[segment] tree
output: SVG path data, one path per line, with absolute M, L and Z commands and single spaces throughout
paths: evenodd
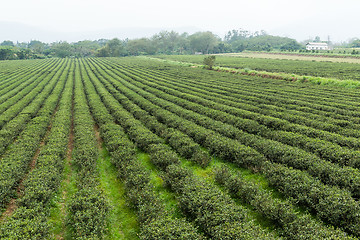
M 189 36 L 190 44 L 190 46 L 194 53 L 195 52 L 201 52 L 204 54 L 208 54 L 210 50 L 211 52 L 215 46 L 220 39 L 215 35 L 211 32 L 207 31 L 209 32 L 198 32 L 194 34 Z
M 30 49 L 20 49 L 18 53 L 17 54 L 18 58 L 21 59 L 29 59 L 31 55 Z
M 359 48 L 360 46 L 360 39 L 355 39 L 350 43 L 350 47 Z
M 7 47 L 1 47 L 0 50 L 0 60 L 8 60 L 15 59 L 14 54 L 13 48 Z
M 59 43 L 54 43 L 52 46 L 52 50 L 53 54 L 57 57 L 62 58 L 73 56 L 74 56 L 72 45 L 66 42 L 57 42 Z
M 14 43 L 13 42 L 9 40 L 6 40 L 2 42 L 1 45 L 2 46 L 9 46 L 13 47 L 14 45 Z
M 109 49 L 107 46 L 104 46 L 100 48 L 100 50 L 99 48 L 95 54 L 96 57 L 108 57 L 110 56 Z
M 106 45 L 99 49 L 97 51 L 95 55 L 98 57 L 115 57 L 126 56 L 127 54 L 124 44 L 125 43 L 115 37 L 114 39 L 107 41 Z
M 314 42 L 321 42 L 321 40 L 319 36 L 316 36 L 314 40 Z
M 205 66 L 207 66 L 208 69 L 212 70 L 216 59 L 217 58 L 213 55 L 209 56 L 208 56 L 204 58 L 203 62 Z
M 116 57 L 125 56 L 126 54 L 126 52 L 122 40 L 121 42 L 118 38 L 114 38 L 106 43 L 106 47 L 108 47 L 109 55 L 112 57 Z
M 42 54 L 45 48 L 45 44 L 40 41 L 36 40 L 32 40 L 28 45 L 28 47 L 36 53 L 41 54 Z
M 76 43 L 73 44 L 74 55 L 77 57 L 84 57 L 93 56 L 96 51 L 96 50 L 100 48 L 100 44 L 96 41 L 84 40 L 85 41 L 80 41 Z
M 283 44 L 280 48 L 282 50 L 291 50 L 289 51 L 299 50 L 303 48 L 303 46 L 299 44 L 296 40 L 292 40 L 288 42 Z
M 126 47 L 130 55 L 148 55 L 155 54 L 157 51 L 157 47 L 155 46 L 154 45 L 152 41 L 147 38 L 143 38 L 139 39 L 129 40 Z
M 173 31 L 170 32 L 166 31 L 162 31 L 159 33 L 154 35 L 151 39 L 156 46 L 158 50 L 159 53 L 167 54 L 171 54 L 174 53 L 177 47 L 179 42 L 180 36 L 177 32 Z

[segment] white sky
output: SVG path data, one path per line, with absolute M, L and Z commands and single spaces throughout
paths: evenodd
M 224 33 L 229 30 L 241 28 L 254 31 L 263 29 L 268 32 L 291 37 L 303 38 L 312 37 L 319 35 L 323 38 L 328 35 L 333 36 L 337 39 L 339 34 L 345 35 L 345 29 L 347 34 L 342 40 L 352 37 L 360 37 L 360 17 L 360 0 L 344 0 L 340 1 L 330 0 L 304 0 L 300 1 L 278 0 L 239 0 L 235 1 L 225 0 L 220 1 L 206 0 L 183 0 L 179 1 L 161 0 L 130 0 L 126 1 L 118 0 L 17 0 L 12 1 L 2 1 L 0 21 L 23 23 L 53 31 L 70 32 L 102 30 L 116 28 L 135 27 L 173 28 L 190 26 L 219 33 Z M 316 23 L 311 27 L 307 28 L 312 21 Z M 330 25 L 325 31 L 321 26 Z M 293 24 L 297 29 L 291 28 Z M 320 32 L 314 35 L 312 32 Z

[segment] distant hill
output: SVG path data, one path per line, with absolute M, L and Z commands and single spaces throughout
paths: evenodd
M 47 29 L 40 28 L 24 24 L 12 22 L 0 22 L 0 42 L 7 40 L 23 42 L 28 42 L 31 40 L 37 40 L 49 43 L 57 41 L 77 42 L 83 40 L 111 39 L 117 37 L 115 38 L 123 39 L 127 38 L 131 39 L 145 37 L 149 37 L 163 30 L 173 30 L 180 33 L 186 32 L 190 34 L 203 30 L 195 27 L 181 27 L 171 29 L 169 28 L 146 28 L 142 27 L 132 28 L 120 28 L 97 30 L 92 31 L 76 32 L 57 32 Z

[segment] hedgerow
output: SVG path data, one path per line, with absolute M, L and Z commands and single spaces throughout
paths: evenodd
M 13 214 L 1 227 L 0 234 L 0 238 L 11 239 L 42 239 L 49 238 L 50 234 L 50 226 L 47 220 L 51 205 L 51 201 L 60 183 L 60 176 L 62 169 L 62 160 L 65 153 L 68 140 L 68 134 L 70 123 L 70 117 L 69 104 L 71 107 L 71 92 L 68 91 L 72 83 L 67 78 L 71 68 L 70 64 L 66 62 L 66 68 L 63 73 L 59 76 L 59 81 L 50 95 L 45 102 L 43 107 L 39 112 L 40 115 L 33 119 L 26 127 L 31 127 L 33 134 L 27 136 L 26 141 L 29 147 L 27 151 L 32 150 L 32 154 L 24 160 L 30 161 L 38 147 L 39 139 L 35 134 L 44 136 L 48 125 L 52 122 L 46 141 L 46 145 L 42 148 L 36 161 L 35 168 L 29 172 L 27 176 L 23 181 L 23 188 L 16 203 L 18 207 Z M 55 108 L 59 104 L 59 110 L 54 114 Z M 17 149 L 17 154 L 21 151 L 26 151 L 23 149 Z M 25 168 L 28 171 L 28 162 Z M 32 143 L 36 147 L 30 147 Z M 40 129 L 45 131 L 39 131 Z
M 133 207 L 137 209 L 141 230 L 139 237 L 142 239 L 172 239 L 177 236 L 189 239 L 204 239 L 191 224 L 181 219 L 172 218 L 168 212 L 164 210 L 164 204 L 154 192 L 154 187 L 150 182 L 150 173 L 143 168 L 136 157 L 137 152 L 134 144 L 129 139 L 120 126 L 114 123 L 112 117 L 101 102 L 93 87 L 87 80 L 85 87 L 89 102 L 96 121 L 100 126 L 101 135 L 108 148 L 112 157 L 112 162 L 118 169 L 120 178 L 124 179 L 128 197 Z M 160 146 L 155 139 L 155 143 L 147 147 L 150 151 L 154 150 L 154 157 L 158 152 Z M 140 126 L 133 121 L 129 129 Z M 164 157 L 158 154 L 159 163 Z M 141 139 L 134 134 L 133 137 L 141 142 Z M 83 79 L 88 79 L 88 75 L 83 74 Z M 143 132 L 141 127 L 137 132 Z M 162 146 L 166 149 L 168 147 Z
M 273 197 L 270 192 L 263 190 L 259 185 L 245 180 L 238 174 L 231 173 L 229 168 L 222 166 L 222 167 L 215 169 L 215 178 L 218 184 L 222 185 L 230 192 L 232 196 L 243 201 L 248 204 L 252 205 L 256 210 L 259 213 L 264 217 L 271 221 L 275 226 L 279 226 L 282 230 L 281 235 L 289 239 L 324 239 L 329 238 L 354 239 L 338 229 L 334 229 L 330 227 L 326 227 L 313 220 L 309 214 L 299 214 L 291 202 Z
M 229 221 L 236 222 L 241 226 L 242 222 L 240 218 L 232 217 L 229 209 L 229 213 L 224 216 L 220 213 L 220 206 L 223 208 L 228 206 L 230 210 L 236 209 L 236 211 L 242 212 L 246 215 L 246 211 L 236 206 L 230 199 L 225 201 L 220 201 L 217 204 L 216 211 L 208 210 L 210 211 L 205 210 L 201 213 L 189 212 L 186 210 L 186 206 L 191 208 L 191 204 L 198 200 L 202 201 L 205 204 L 210 204 L 209 200 L 206 196 L 213 195 L 213 199 L 221 199 L 227 195 L 222 194 L 219 190 L 215 190 L 212 185 L 210 185 L 204 182 L 197 182 L 194 177 L 191 177 L 191 184 L 199 189 L 202 189 L 203 193 L 196 196 L 187 195 L 187 193 L 182 193 L 175 190 L 174 191 L 181 195 L 179 196 L 180 206 L 186 214 L 188 214 L 190 219 L 195 218 L 193 220 L 200 228 L 204 232 L 211 237 L 215 236 L 215 228 L 220 226 L 221 224 Z M 130 138 L 149 153 L 151 162 L 168 173 L 171 166 L 177 166 L 181 168 L 177 163 L 179 162 L 170 148 L 161 145 L 161 142 L 148 143 L 148 145 L 144 144 L 143 139 L 138 137 L 138 135 L 147 136 L 153 136 L 151 139 L 156 139 L 155 134 L 148 129 L 144 127 L 137 121 L 133 119 L 131 115 L 124 110 L 122 110 L 122 114 L 120 113 L 114 114 L 114 117 L 124 126 L 124 130 L 128 133 Z M 253 223 L 252 227 L 253 231 L 251 232 L 252 236 L 268 236 L 270 239 L 275 237 L 266 233 Z M 136 185 L 139 186 L 143 185 L 142 181 L 147 179 L 140 178 L 136 180 Z M 171 175 L 169 175 L 171 180 L 167 180 L 167 181 L 171 187 L 170 182 L 174 183 Z M 102 97 L 111 99 L 111 95 L 103 95 Z M 212 225 L 208 225 L 208 220 L 214 221 Z M 115 111 L 110 107 L 113 105 L 108 105 L 110 112 Z M 127 122 L 131 122 L 132 128 L 129 128 Z M 189 194 L 193 191 L 189 189 Z M 186 201 L 182 201 L 182 199 L 187 199 Z M 161 154 L 156 154 L 160 151 Z M 173 159 L 170 162 L 169 159 Z M 131 185 L 135 185 L 133 182 Z

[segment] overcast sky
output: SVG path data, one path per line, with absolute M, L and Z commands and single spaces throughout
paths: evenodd
M 134 0 L 130 1 L 114 0 L 18 0 L 16 1 L 2 1 L 1 8 L 0 22 L 16 22 L 57 32 L 74 32 L 97 31 L 109 29 L 142 27 L 161 28 L 167 29 L 183 27 L 195 27 L 200 29 L 213 31 L 221 36 L 228 30 L 240 28 L 253 31 L 264 30 L 269 33 L 296 38 L 301 40 L 318 35 L 325 41 L 328 35 L 335 41 L 344 41 L 352 37 L 360 37 L 359 17 L 360 7 L 360 0 L 344 0 L 340 1 L 328 0 L 304 0 L 300 1 L 278 0 L 243 0 L 231 1 L 227 0 L 215 1 L 209 0 L 205 1 L 187 0 L 176 1 L 164 0 Z

